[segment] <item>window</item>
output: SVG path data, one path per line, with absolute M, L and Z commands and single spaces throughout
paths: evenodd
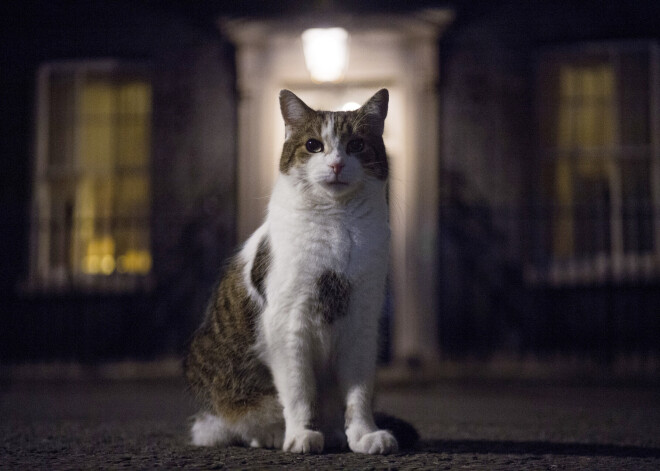
M 658 124 L 659 99 L 658 48 L 653 44 L 596 45 L 570 51 L 557 51 L 542 55 L 538 69 L 539 138 L 540 146 L 539 180 L 541 217 L 544 222 L 537 262 L 537 275 L 559 283 L 614 280 L 657 276 L 660 263 L 660 162 Z
M 136 286 L 151 271 L 149 219 L 150 197 L 149 165 L 151 124 L 151 86 L 145 69 L 110 62 L 52 64 L 44 66 L 39 71 L 37 97 L 37 132 L 30 279 L 31 284 L 43 288 L 87 287 L 105 289 L 125 289 Z

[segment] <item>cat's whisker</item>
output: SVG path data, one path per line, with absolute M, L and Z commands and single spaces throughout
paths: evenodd
M 390 194 L 389 202 L 390 210 L 390 221 L 398 224 L 402 222 L 404 212 L 403 208 L 403 204 L 400 198 L 395 197 Z

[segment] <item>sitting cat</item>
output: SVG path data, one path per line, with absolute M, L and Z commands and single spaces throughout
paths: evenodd
M 279 165 L 280 172 L 269 203 L 266 220 L 247 241 L 230 264 L 207 309 L 206 318 L 192 340 L 185 362 L 186 375 L 193 391 L 205 403 L 205 411 L 197 415 L 192 426 L 192 442 L 197 445 L 243 444 L 258 447 L 274 447 L 297 453 L 318 453 L 325 449 L 346 447 L 358 453 L 386 454 L 398 451 L 397 441 L 391 432 L 377 428 L 371 409 L 376 361 L 378 325 L 384 298 L 389 239 L 387 191 L 388 165 L 382 136 L 388 108 L 388 90 L 382 89 L 356 111 L 338 112 L 314 111 L 289 90 L 280 91 L 280 105 L 285 124 L 285 141 Z

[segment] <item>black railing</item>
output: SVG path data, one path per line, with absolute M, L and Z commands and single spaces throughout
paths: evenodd
M 445 355 L 460 357 L 467 356 L 486 357 L 498 353 L 539 356 L 556 354 L 585 356 L 600 361 L 610 362 L 622 355 L 660 355 L 660 251 L 657 247 L 644 245 L 641 251 L 580 251 L 577 244 L 571 257 L 559 256 L 553 252 L 551 227 L 558 209 L 552 205 L 518 204 L 496 204 L 473 194 L 466 198 L 467 191 L 459 178 L 450 181 L 452 190 L 444 194 L 440 212 L 439 342 Z M 648 218 L 648 207 L 642 206 L 647 226 L 660 224 L 660 213 Z M 573 214 L 592 214 L 587 207 L 580 213 L 570 208 Z M 592 221 L 587 218 L 576 221 L 583 226 Z

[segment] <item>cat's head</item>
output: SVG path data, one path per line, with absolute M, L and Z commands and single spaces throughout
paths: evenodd
M 294 177 L 304 188 L 317 194 L 339 199 L 351 194 L 364 187 L 366 182 L 386 182 L 388 175 L 388 164 L 382 136 L 388 108 L 389 95 L 387 89 L 381 89 L 362 106 L 358 110 L 333 112 L 313 110 L 289 90 L 281 90 L 280 95 L 280 105 L 285 124 L 285 140 L 279 166 L 281 173 Z

